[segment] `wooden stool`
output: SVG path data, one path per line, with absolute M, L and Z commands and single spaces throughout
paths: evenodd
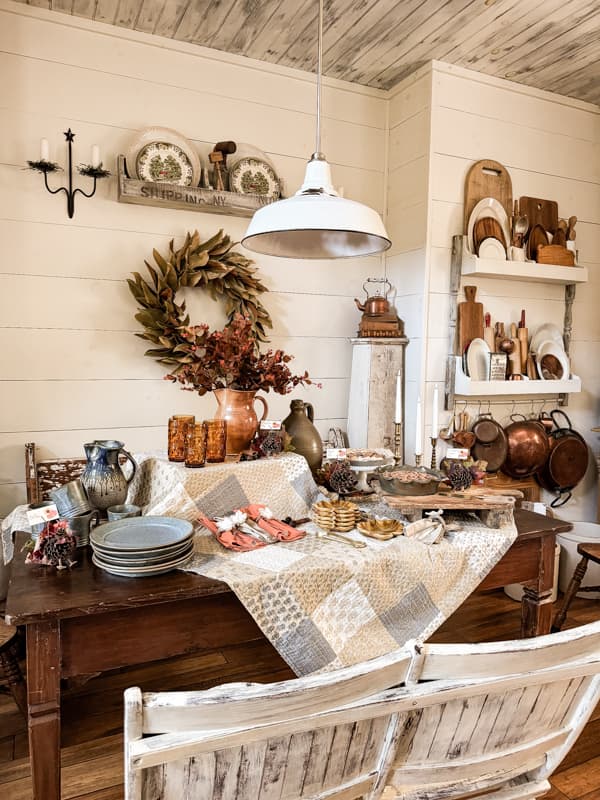
M 0 620 L 0 668 L 2 668 L 8 682 L 8 686 L 19 709 L 26 717 L 27 709 L 26 684 L 15 654 L 14 649 L 16 642 L 17 629 L 13 626 L 4 623 Z
M 585 575 L 590 560 L 600 565 L 600 544 L 590 543 L 582 543 L 577 546 L 577 552 L 583 557 L 575 569 L 566 592 L 560 609 L 555 616 L 551 630 L 554 632 L 560 631 L 565 620 L 571 601 L 578 591 L 588 592 L 595 591 L 600 591 L 600 586 L 593 586 L 581 587 L 580 585 Z

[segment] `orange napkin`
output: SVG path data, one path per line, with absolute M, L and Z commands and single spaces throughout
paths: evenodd
M 229 549 L 240 552 L 251 551 L 265 546 L 266 544 L 251 536 L 235 529 L 220 531 L 213 520 L 201 514 L 197 518 L 203 526 L 208 529 L 223 546 Z
M 244 513 L 251 519 L 258 524 L 260 528 L 280 541 L 295 541 L 304 537 L 307 532 L 296 529 L 277 519 L 272 516 L 272 512 L 263 504 L 252 504 L 240 510 Z

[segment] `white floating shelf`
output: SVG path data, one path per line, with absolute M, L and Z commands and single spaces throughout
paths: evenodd
M 480 258 L 467 251 L 466 236 L 463 241 L 463 250 L 461 271 L 463 276 L 486 277 L 509 280 L 519 280 L 533 282 L 564 284 L 562 285 L 588 282 L 588 271 L 586 267 L 575 266 L 571 267 L 565 266 L 540 264 L 531 262 L 522 262 Z
M 464 374 L 460 357 L 456 355 L 455 359 L 454 396 L 511 396 L 534 395 L 554 395 L 581 392 L 581 379 L 577 376 L 573 375 L 567 380 L 479 381 L 472 380 Z

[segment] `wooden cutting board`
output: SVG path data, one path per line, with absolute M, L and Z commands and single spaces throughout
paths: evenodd
M 513 213 L 512 202 L 512 184 L 510 176 L 506 168 L 498 162 L 490 159 L 485 159 L 474 163 L 467 174 L 465 185 L 464 216 L 464 233 L 467 233 L 469 218 L 476 204 L 485 197 L 492 197 L 499 201 L 504 208 L 509 219 Z
M 529 224 L 529 230 L 537 224 L 541 225 L 545 230 L 554 234 L 557 228 L 558 222 L 558 205 L 556 201 L 547 200 L 529 197 L 521 197 L 519 201 L 519 206 L 520 214 L 527 216 Z
M 475 301 L 477 286 L 464 286 L 466 301 L 458 304 L 458 346 L 459 350 L 458 354 L 462 355 L 470 342 L 476 338 L 483 338 L 484 321 L 483 304 Z

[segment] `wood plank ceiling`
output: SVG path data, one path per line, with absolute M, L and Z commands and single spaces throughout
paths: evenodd
M 436 59 L 549 91 L 600 104 L 600 1 L 594 0 L 325 0 L 324 73 L 329 76 L 383 89 L 390 88 L 427 61 Z M 303 70 L 315 71 L 318 0 L 19 0 L 66 13 Z

